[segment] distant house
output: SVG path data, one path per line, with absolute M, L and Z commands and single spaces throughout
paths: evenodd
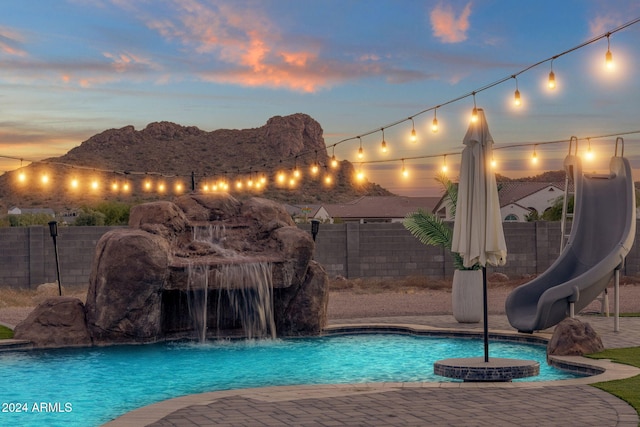
M 541 215 L 548 209 L 553 206 L 558 198 L 564 197 L 565 183 L 531 182 L 504 182 L 499 185 L 499 195 L 501 210 L 501 214 L 503 221 L 524 222 L 527 216 L 533 213 Z
M 47 214 L 54 218 L 55 218 L 55 213 L 53 209 L 49 208 L 42 208 L 30 209 L 15 207 L 15 206 L 9 209 L 7 214 L 12 215 L 35 214 Z
M 548 209 L 553 206 L 557 199 L 564 196 L 565 183 L 534 182 L 524 182 L 515 181 L 511 182 L 502 182 L 498 183 L 499 190 L 498 192 L 502 219 L 506 222 L 526 222 L 528 216 L 535 212 L 541 216 Z M 441 197 L 433 212 L 443 219 L 449 220 L 453 220 L 449 207 L 445 202 L 445 198 Z
M 440 199 L 439 197 L 416 197 L 394 196 L 364 196 L 350 202 L 339 204 L 330 204 L 322 205 L 313 218 L 325 220 L 321 216 L 326 215 L 331 223 L 338 221 L 347 222 L 372 223 L 382 223 L 401 222 L 406 215 L 419 209 L 431 212 L 434 208 Z

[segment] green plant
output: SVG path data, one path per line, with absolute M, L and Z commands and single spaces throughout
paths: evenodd
M 451 252 L 452 237 L 453 233 L 449 225 L 436 215 L 432 213 L 420 209 L 415 212 L 409 214 L 404 218 L 403 223 L 404 227 L 415 237 L 422 243 L 426 245 L 439 246 L 449 250 L 453 260 L 454 268 L 458 270 L 475 270 L 481 267 L 477 264 L 470 268 L 464 267 L 462 258 L 457 252 Z M 450 209 L 451 215 L 455 216 L 458 192 L 457 186 L 450 181 L 444 174 L 440 174 L 435 178 L 443 187 L 445 191 L 444 198 Z
M 2 325 L 0 325 L 0 339 L 9 339 L 13 338 L 13 331 L 9 328 Z

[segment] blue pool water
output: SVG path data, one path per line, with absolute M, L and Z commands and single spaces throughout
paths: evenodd
M 369 334 L 283 340 L 218 342 L 205 344 L 183 343 L 80 349 L 0 353 L 0 425 L 9 426 L 88 426 L 99 425 L 131 410 L 159 401 L 188 394 L 220 390 L 281 385 L 376 382 L 449 381 L 433 374 L 433 363 L 438 360 L 453 357 L 482 357 L 484 349 L 481 340 L 442 338 L 387 334 Z M 540 363 L 540 376 L 529 380 L 551 380 L 571 378 L 576 376 L 547 366 L 544 346 L 540 346 L 502 342 L 491 342 L 490 356 L 535 360 Z

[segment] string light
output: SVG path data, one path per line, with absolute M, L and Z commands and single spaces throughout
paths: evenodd
M 338 167 L 338 162 L 335 155 L 335 144 L 332 148 L 331 167 L 335 169 L 336 168 Z
M 313 163 L 311 168 L 311 172 L 313 175 L 317 175 L 319 169 L 317 157 L 317 149 L 315 152 L 315 158 L 314 163 Z
M 71 186 L 73 189 L 77 189 L 79 185 L 79 183 L 77 179 L 78 178 L 73 178 L 71 181 Z
M 478 111 L 476 105 L 475 92 L 473 92 L 473 97 L 474 107 L 472 111 L 471 120 L 472 123 L 476 123 L 478 120 Z
M 594 159 L 594 154 L 592 151 L 590 142 L 590 138 L 587 138 L 588 146 L 587 152 L 585 156 L 588 161 L 590 161 Z
M 364 156 L 364 155 L 361 138 L 362 137 L 358 136 L 358 140 L 360 141 L 360 145 L 358 151 L 358 159 L 362 159 Z
M 532 158 L 531 160 L 534 165 L 538 163 L 538 159 L 536 151 L 536 146 L 538 145 L 534 145 Z
M 490 162 L 491 168 L 495 169 L 497 165 L 497 163 L 493 156 L 493 154 L 492 154 Z
M 387 153 L 388 149 L 387 148 L 387 144 L 384 137 L 384 128 L 381 128 L 382 133 L 382 137 L 381 148 L 382 153 Z
M 44 185 L 48 184 L 49 180 L 49 177 L 46 173 L 41 176 L 41 181 Z
M 606 33 L 607 43 L 607 51 L 605 55 L 605 65 L 608 70 L 612 70 L 614 69 L 614 65 L 612 57 L 612 54 L 610 50 L 610 33 Z
M 514 95 L 514 105 L 517 107 L 521 106 L 521 98 L 518 86 L 518 81 L 516 76 L 514 74 L 513 78 L 515 79 L 516 85 L 516 89 Z
M 298 156 L 296 156 L 294 165 L 293 174 L 293 178 L 297 179 L 299 178 L 301 174 L 297 166 L 297 160 Z
M 362 165 L 360 164 L 357 171 L 356 176 L 357 181 L 360 181 L 364 180 L 364 174 L 362 170 Z
M 449 170 L 448 169 L 446 162 L 446 153 L 443 157 L 443 164 L 441 170 L 444 174 L 445 173 Z
M 182 193 L 184 188 L 182 183 L 181 182 L 177 182 L 175 185 L 175 191 L 178 193 Z
M 551 61 L 551 70 L 548 77 L 548 88 L 550 89 L 554 89 L 556 88 L 556 84 L 555 75 L 553 71 L 553 60 L 556 58 L 554 57 Z
M 413 117 L 410 117 L 411 122 L 412 124 L 412 128 L 410 136 L 410 141 L 414 143 L 418 142 L 417 141 L 417 136 L 414 122 Z
M 324 180 L 325 184 L 327 185 L 331 185 L 333 180 L 332 175 L 330 174 L 326 174 Z
M 431 128 L 433 133 L 437 133 L 439 128 L 439 126 L 437 116 L 437 108 L 435 108 L 434 111 L 434 118 L 432 122 L 432 126 Z
M 130 186 L 128 182 L 125 182 L 123 185 L 123 191 L 128 192 L 130 188 Z
M 94 190 L 94 191 L 99 189 L 99 183 L 95 178 L 91 183 L 91 189 Z
M 405 167 L 405 162 L 403 158 L 402 161 L 402 167 L 401 171 L 402 175 L 404 178 L 408 178 L 409 174 L 408 170 Z
M 286 178 L 286 174 L 282 171 L 280 171 L 277 176 L 277 179 L 278 183 L 283 184 L 285 182 Z

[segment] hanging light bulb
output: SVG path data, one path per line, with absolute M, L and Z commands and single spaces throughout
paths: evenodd
M 514 95 L 514 105 L 517 107 L 521 106 L 521 98 L 518 86 L 518 83 L 517 78 L 514 74 L 513 78 L 515 79 L 516 85 L 516 89 Z
M 183 184 L 181 182 L 177 182 L 175 185 L 175 190 L 177 193 L 181 193 L 183 190 Z
M 79 185 L 79 183 L 77 179 L 78 178 L 73 178 L 71 181 L 71 186 L 73 189 L 77 189 Z
M 594 156 L 594 154 L 591 148 L 590 139 L 591 138 L 587 138 L 588 143 L 588 147 L 586 155 L 585 154 L 586 159 L 590 161 L 593 160 Z
M 317 157 L 317 149 L 315 152 L 315 159 L 313 163 L 311 168 L 311 172 L 313 175 L 317 175 L 319 168 Z
M 607 33 L 607 45 L 608 43 L 607 51 L 605 57 L 605 65 L 608 70 L 612 70 L 614 69 L 614 65 L 612 57 L 612 54 L 610 50 L 610 41 L 609 36 L 610 38 L 610 33 Z
M 286 178 L 286 176 L 284 172 L 282 171 L 280 171 L 277 176 L 277 182 L 281 184 L 285 182 Z
M 446 155 L 444 155 L 443 158 L 443 164 L 441 169 L 442 171 L 442 173 L 446 173 L 448 170 L 448 168 L 446 162 Z
M 99 188 L 99 184 L 97 180 L 95 179 L 94 179 L 91 184 L 92 191 L 93 190 L 97 190 Z
M 263 172 L 260 178 L 260 181 L 259 182 L 263 185 L 265 185 L 267 181 L 267 179 Z
M 493 154 L 492 154 L 490 163 L 491 167 L 495 169 L 497 165 L 497 163 L 493 156 Z
M 333 180 L 332 176 L 330 174 L 326 174 L 328 175 L 325 175 L 324 181 L 326 185 L 331 185 Z
M 25 182 L 26 180 L 26 176 L 24 172 L 25 171 L 20 171 L 19 175 L 18 176 L 18 180 L 21 182 Z
M 48 184 L 49 180 L 49 177 L 46 173 L 41 176 L 41 180 L 42 184 Z
M 432 122 L 432 126 L 431 128 L 433 133 L 437 133 L 439 128 L 437 116 L 437 109 L 438 108 L 434 109 L 434 118 Z
M 360 164 L 356 173 L 356 179 L 357 181 L 361 181 L 364 180 L 364 174 L 362 170 L 362 165 Z
M 475 93 L 476 92 L 471 93 L 473 94 L 474 107 L 472 111 L 471 120 L 472 123 L 476 123 L 478 120 L 478 111 L 476 106 Z
M 552 58 L 551 65 L 551 70 L 549 74 L 548 81 L 548 85 L 549 89 L 555 89 L 556 87 L 555 75 L 553 71 L 553 60 Z
M 297 156 L 296 156 L 294 164 L 294 168 L 292 173 L 294 178 L 296 179 L 300 177 L 300 172 L 298 168 L 297 167 Z
M 362 137 L 358 136 L 359 142 L 360 140 L 360 145 L 358 151 L 358 159 L 362 159 L 364 156 L 363 148 L 362 145 L 361 138 Z
M 158 192 L 163 193 L 165 191 L 166 187 L 164 183 L 162 182 L 158 184 Z
M 534 148 L 532 158 L 531 160 L 534 165 L 538 163 L 538 159 L 536 151 L 536 147 L 534 144 Z
M 383 153 L 386 153 L 387 151 L 387 141 L 384 140 L 384 128 L 379 129 L 382 131 L 382 140 L 381 149 Z
M 402 159 L 402 170 L 401 168 L 402 175 L 405 179 L 406 178 L 409 176 L 409 173 L 407 169 L 405 168 L 404 159 Z
M 114 180 L 112 183 L 111 187 L 112 191 L 117 192 L 119 188 L 119 186 L 117 180 Z
M 412 117 L 411 116 L 412 128 L 410 137 L 410 141 L 414 143 L 418 142 L 417 141 L 417 135 L 416 133 L 414 121 Z
M 337 168 L 338 166 L 338 162 L 335 155 L 335 144 L 333 147 L 331 161 L 331 167 L 333 168 Z
M 123 185 L 123 191 L 128 192 L 130 188 L 130 186 L 128 182 L 125 182 Z

